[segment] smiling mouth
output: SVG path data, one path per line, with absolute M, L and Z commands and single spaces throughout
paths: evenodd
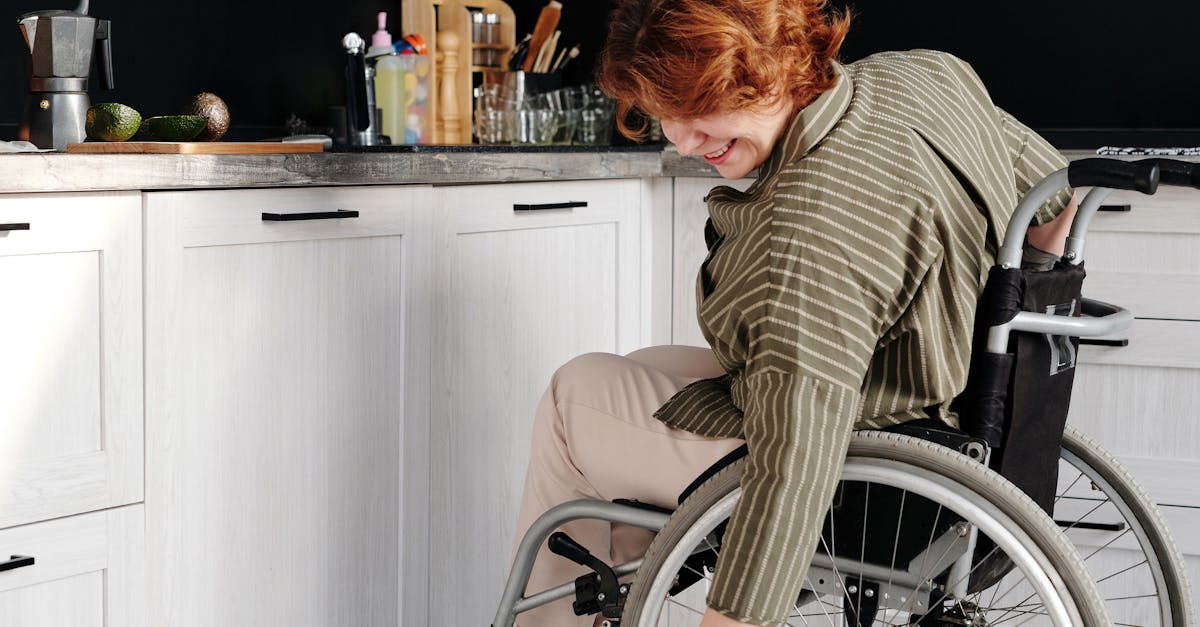
M 716 159 L 720 157 L 730 150 L 735 140 L 728 143 L 724 146 L 713 152 L 705 154 L 704 157 L 710 159 Z
M 737 140 L 734 139 L 724 146 L 712 152 L 704 154 L 703 156 L 706 161 L 712 165 L 716 166 L 725 162 L 729 157 L 728 153 L 732 150 Z

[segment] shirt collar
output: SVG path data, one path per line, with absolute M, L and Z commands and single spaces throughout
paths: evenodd
M 765 179 L 775 176 L 783 165 L 794 161 L 804 156 L 818 145 L 838 123 L 849 106 L 854 92 L 853 82 L 849 74 L 840 63 L 833 62 L 833 67 L 838 79 L 833 87 L 825 91 L 815 100 L 795 115 L 760 170 L 764 173 L 758 179 Z

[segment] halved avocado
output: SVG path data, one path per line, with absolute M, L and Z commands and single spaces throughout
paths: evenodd
M 118 103 L 98 103 L 87 110 L 85 118 L 85 130 L 88 138 L 101 141 L 116 142 L 126 141 L 137 132 L 142 121 L 140 114 L 132 108 Z
M 193 115 L 174 115 L 170 116 L 158 116 L 147 118 L 142 122 L 141 129 L 156 138 L 163 141 L 191 141 L 204 129 L 208 121 L 207 116 Z

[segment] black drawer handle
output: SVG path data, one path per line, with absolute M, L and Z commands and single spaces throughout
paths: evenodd
M 0 225 L 0 231 L 7 231 L 30 230 L 30 223 L 5 223 Z
M 1129 339 L 1106 339 L 1082 338 L 1078 341 L 1080 345 L 1088 345 L 1112 347 L 1124 347 L 1129 345 Z
M 1112 212 L 1131 212 L 1131 205 L 1127 204 L 1121 205 L 1102 205 L 1097 208 L 1097 211 Z
M 546 210 L 569 209 L 589 206 L 587 202 L 571 201 L 562 203 L 532 204 L 513 204 L 514 211 L 533 211 Z
M 355 218 L 359 217 L 359 212 L 354 210 L 340 210 L 333 211 L 282 214 L 280 213 L 262 213 L 262 221 L 284 221 L 315 220 L 348 218 Z
M 1125 530 L 1126 526 L 1125 522 L 1117 523 L 1103 523 L 1078 521 L 1060 520 L 1053 521 L 1060 527 L 1066 529 L 1098 530 L 1103 531 L 1121 531 Z
M 6 571 L 32 565 L 35 563 L 35 558 L 30 556 L 24 556 L 12 555 L 9 561 L 0 562 L 0 571 Z

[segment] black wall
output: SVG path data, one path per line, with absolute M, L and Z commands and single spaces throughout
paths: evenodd
M 1117 134 L 1118 129 L 1200 129 L 1200 71 L 1193 68 L 1200 55 L 1200 3 L 1190 0 L 1008 0 L 1000 3 L 969 0 L 834 0 L 835 5 L 853 4 L 857 17 L 843 54 L 849 61 L 877 50 L 927 47 L 952 51 L 974 64 L 998 103 L 1065 146 L 1103 143 L 1200 144 L 1200 134 Z M 399 0 L 290 0 L 206 0 L 186 3 L 140 0 L 93 0 L 90 13 L 112 21 L 117 91 L 92 90 L 93 102 L 116 100 L 136 107 L 146 116 L 173 113 L 192 93 L 208 90 L 223 96 L 233 112 L 234 138 L 277 135 L 292 112 L 316 126 L 327 125 L 327 107 L 343 102 L 341 36 L 352 29 L 367 37 L 374 29 L 373 13 L 384 9 L 398 14 Z M 12 139 L 26 90 L 16 18 L 31 9 L 74 8 L 75 0 L 0 0 L 0 21 L 10 25 L 0 29 L 0 139 Z M 564 0 L 563 41 L 582 43 L 583 53 L 566 78 L 570 84 L 587 80 L 602 42 L 609 0 Z M 510 0 L 517 15 L 518 37 L 530 31 L 544 0 Z M 394 37 L 403 29 L 391 26 Z
M 134 107 L 145 116 L 174 113 L 194 93 L 208 90 L 221 96 L 231 108 L 234 129 L 229 137 L 253 138 L 281 134 L 285 120 L 293 112 L 314 126 L 328 125 L 327 107 L 344 103 L 342 35 L 352 30 L 367 38 L 375 29 L 375 12 L 386 10 L 399 20 L 399 0 L 359 0 L 203 0 L 199 2 L 132 0 L 92 0 L 89 14 L 112 22 L 116 91 L 102 92 L 93 72 L 91 101 L 118 101 Z M 21 53 L 23 40 L 16 25 L 19 15 L 33 10 L 75 8 L 76 0 L 0 0 L 0 38 L 0 139 L 13 140 L 27 90 Z M 563 39 L 583 43 L 583 53 L 567 74 L 567 80 L 576 83 L 587 81 L 608 5 L 592 0 L 569 0 L 563 19 Z M 544 1 L 519 0 L 510 3 L 517 15 L 521 34 L 530 30 Z M 401 29 L 389 19 L 389 30 L 398 38 Z

